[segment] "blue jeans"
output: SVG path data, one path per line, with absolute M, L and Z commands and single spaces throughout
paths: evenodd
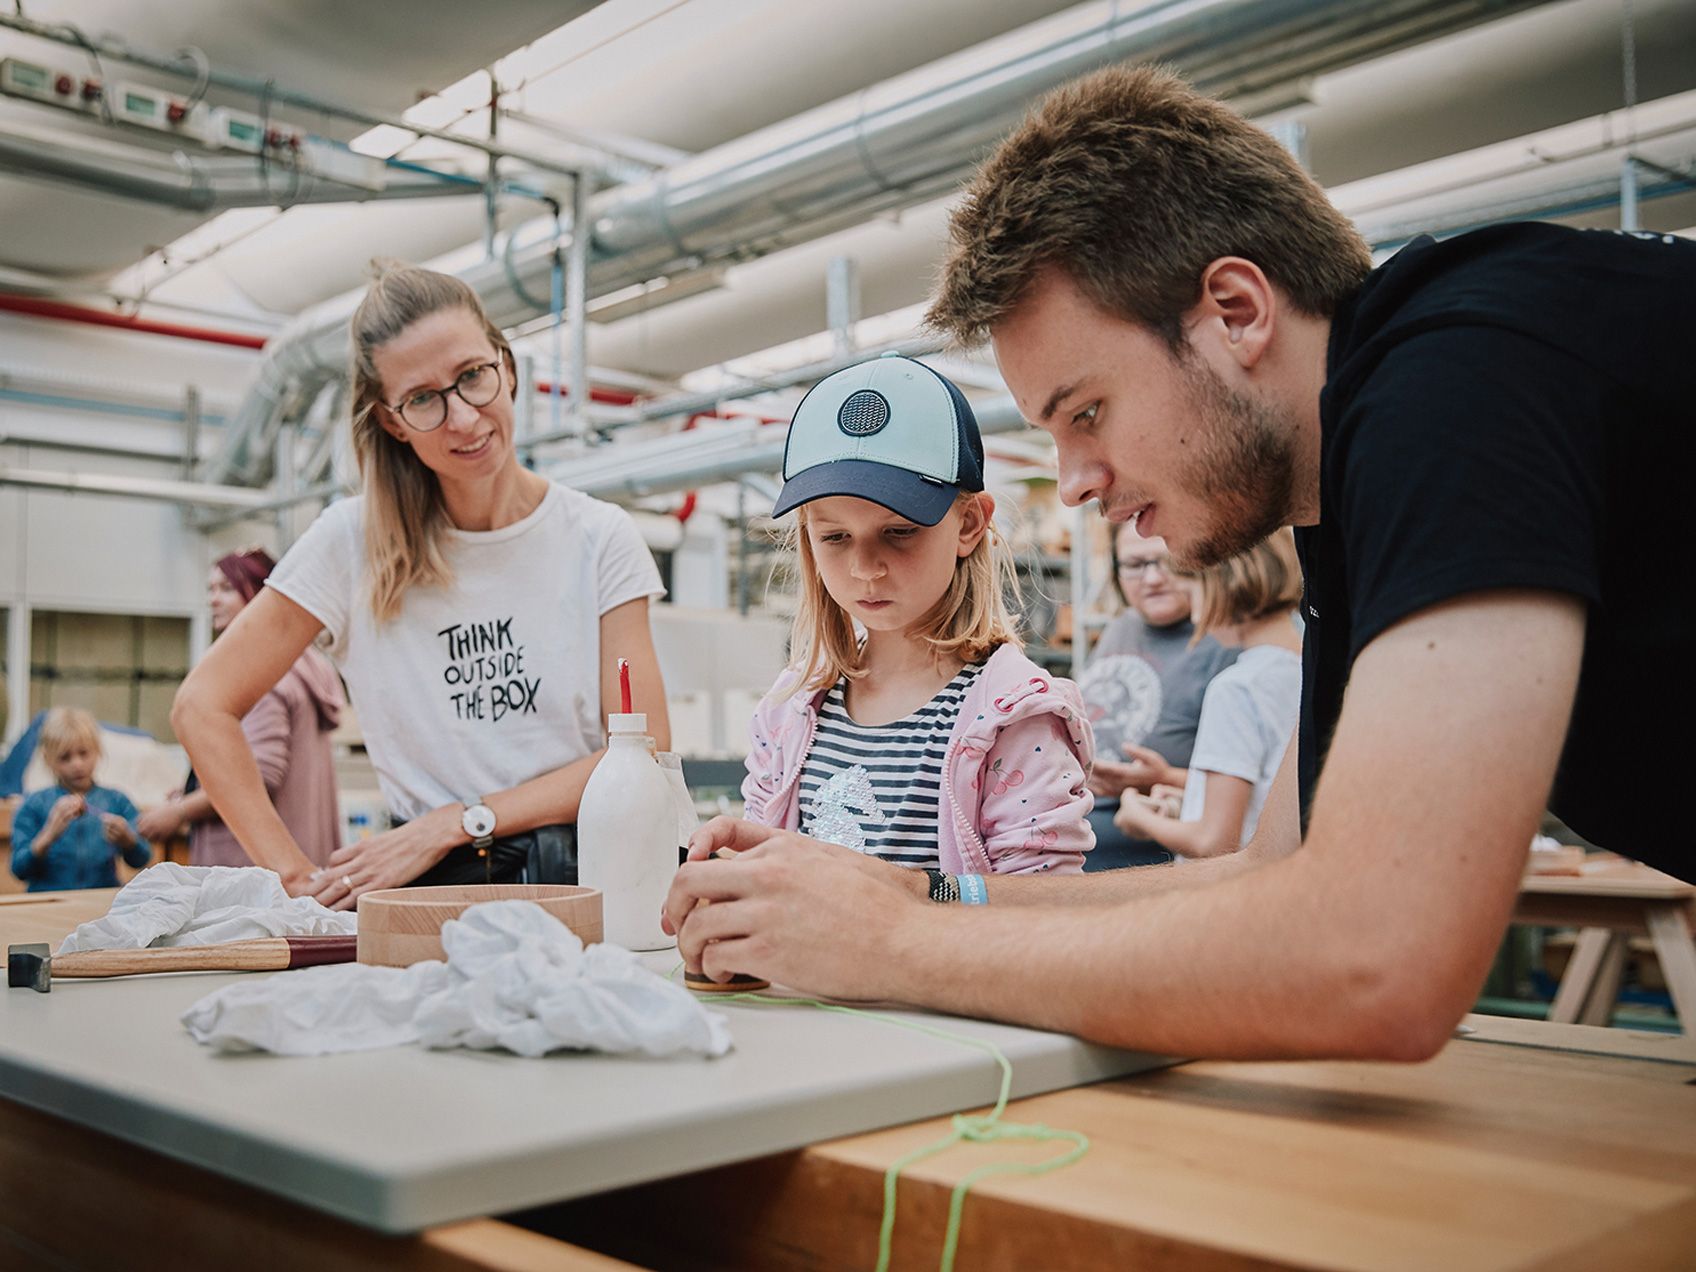
M 1088 819 L 1096 837 L 1096 847 L 1085 855 L 1084 870 L 1089 873 L 1140 866 L 1163 864 L 1173 861 L 1174 855 L 1154 841 L 1130 838 L 1114 826 L 1113 818 L 1118 806 L 1117 799 L 1099 800 Z

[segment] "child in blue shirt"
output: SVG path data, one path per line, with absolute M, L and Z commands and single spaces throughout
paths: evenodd
M 94 785 L 94 771 L 101 756 L 100 727 L 91 714 L 77 708 L 53 708 L 44 720 L 40 738 L 41 754 L 56 778 L 56 786 L 32 793 L 17 810 L 13 824 L 12 872 L 33 892 L 118 886 L 114 859 L 120 854 L 132 867 L 143 868 L 151 862 L 151 848 L 135 828 L 138 810 L 123 793 Z

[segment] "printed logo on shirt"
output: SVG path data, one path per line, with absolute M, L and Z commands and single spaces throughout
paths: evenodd
M 447 658 L 442 677 L 449 690 L 449 698 L 458 719 L 497 722 L 511 715 L 535 715 L 541 678 L 525 676 L 525 646 L 517 642 L 512 632 L 513 617 L 455 624 L 436 633 L 443 639 Z

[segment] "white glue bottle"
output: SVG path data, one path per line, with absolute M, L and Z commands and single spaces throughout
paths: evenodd
M 602 891 L 604 940 L 637 951 L 670 949 L 676 941 L 659 926 L 662 908 L 678 863 L 678 814 L 674 791 L 653 755 L 653 739 L 646 735 L 646 713 L 609 714 L 608 748 L 589 778 L 581 798 L 577 823 L 580 884 Z

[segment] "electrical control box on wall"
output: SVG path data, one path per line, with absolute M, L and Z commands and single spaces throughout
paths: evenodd
M 17 58 L 0 59 L 0 93 L 93 116 L 103 116 L 105 91 L 102 81 L 96 76 L 75 74 L 66 70 Z
M 111 93 L 111 115 L 118 122 L 191 139 L 203 144 L 207 141 L 209 109 L 202 103 L 190 103 L 187 97 L 135 83 L 118 83 Z

